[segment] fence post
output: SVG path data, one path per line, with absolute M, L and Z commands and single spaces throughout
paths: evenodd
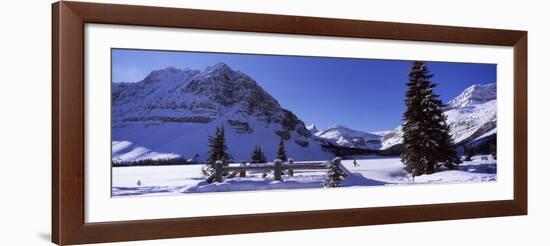
M 223 162 L 221 160 L 217 160 L 215 163 L 215 179 L 213 179 L 217 182 L 223 182 Z
M 282 165 L 282 161 L 279 159 L 275 159 L 274 164 L 274 180 L 281 180 Z
M 241 172 L 240 170 L 240 177 L 246 177 L 246 170 L 242 170 Z M 241 161 L 240 164 L 240 166 L 246 166 L 246 162 L 245 161 Z
M 293 175 L 294 177 L 294 172 L 292 168 L 289 168 L 288 171 L 288 175 L 292 177 Z M 288 164 L 291 166 L 293 163 L 293 159 L 288 159 Z

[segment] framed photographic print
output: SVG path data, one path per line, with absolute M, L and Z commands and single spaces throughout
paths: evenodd
M 53 4 L 52 37 L 52 140 L 52 239 L 59 245 L 350 226 L 519 215 L 527 215 L 527 31 L 519 31 L 275 15 L 61 1 Z

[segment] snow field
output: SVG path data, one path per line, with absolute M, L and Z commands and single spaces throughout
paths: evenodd
M 226 179 L 221 183 L 207 183 L 200 171 L 202 165 L 182 165 L 178 166 L 115 167 L 112 171 L 112 196 L 156 195 L 171 195 L 185 193 L 220 192 L 225 191 L 240 191 L 286 189 L 321 188 L 326 175 L 326 170 L 295 170 L 294 177 L 283 175 L 283 181 L 274 181 L 272 172 L 265 173 L 255 171 L 247 172 L 247 177 L 236 177 L 232 179 Z M 413 178 L 403 170 L 403 166 L 399 158 L 385 158 L 357 159 L 357 166 L 353 165 L 353 160 L 343 160 L 342 163 L 346 172 L 349 171 L 350 175 L 342 183 L 342 187 L 363 186 L 397 185 L 444 183 L 442 184 L 496 181 L 496 162 L 488 155 L 488 160 L 482 161 L 480 156 L 475 156 L 472 161 L 462 163 L 458 170 L 445 170 L 434 174 L 421 176 Z

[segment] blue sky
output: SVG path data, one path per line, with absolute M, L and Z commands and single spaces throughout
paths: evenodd
M 367 131 L 390 130 L 400 125 L 404 107 L 403 98 L 406 88 L 407 75 L 412 63 L 411 61 L 313 57 L 259 55 L 162 51 L 112 49 L 112 82 L 137 82 L 143 79 L 150 71 L 169 67 L 201 69 L 219 62 L 224 62 L 233 69 L 242 71 L 253 78 L 285 108 L 293 112 L 307 124 L 315 124 L 321 130 L 332 125 L 342 125 L 355 129 Z M 440 85 L 434 89 L 445 103 L 473 83 L 496 83 L 496 64 L 490 64 L 427 62 L 428 67 L 435 76 L 431 79 Z

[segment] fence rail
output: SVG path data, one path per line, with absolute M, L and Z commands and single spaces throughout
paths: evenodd
M 238 175 L 241 177 L 246 177 L 246 171 L 274 171 L 274 180 L 282 180 L 283 171 L 288 170 L 288 176 L 294 176 L 294 170 L 319 170 L 328 169 L 332 165 L 341 166 L 341 157 L 337 157 L 332 160 L 324 162 L 294 162 L 290 159 L 285 163 L 281 160 L 278 159 L 274 160 L 273 164 L 247 164 L 244 161 L 240 162 L 240 166 L 224 166 L 222 161 L 219 160 L 214 163 L 214 172 L 211 176 L 207 178 L 207 182 L 223 182 L 224 177 L 224 173 L 231 173 L 225 177 L 227 178 L 232 178 Z

